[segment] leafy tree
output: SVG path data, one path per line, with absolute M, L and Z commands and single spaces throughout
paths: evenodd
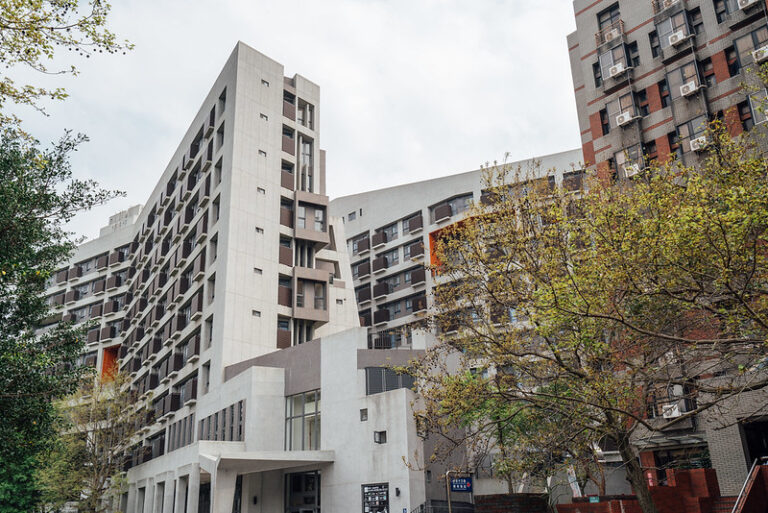
M 79 72 L 74 65 L 58 69 L 50 68 L 50 62 L 61 55 L 64 50 L 89 58 L 92 54 L 124 52 L 133 46 L 127 42 L 119 42 L 114 34 L 106 29 L 107 17 L 111 8 L 109 2 L 98 0 L 83 1 L 77 0 L 0 0 L 0 60 L 6 68 L 21 65 L 45 74 L 68 74 L 75 75 Z M 49 89 L 32 85 L 19 85 L 12 79 L 6 76 L 0 82 L 0 121 L 5 122 L 15 119 L 6 113 L 9 102 L 31 106 L 41 111 L 40 100 L 44 98 L 61 99 L 66 98 L 66 92 L 61 88 Z
M 415 369 L 426 405 L 421 414 L 434 429 L 445 429 L 450 425 L 470 426 L 477 434 L 494 439 L 499 424 L 512 433 L 521 419 L 550 419 L 539 423 L 533 433 L 567 450 L 570 440 L 611 440 L 619 451 L 629 480 L 645 513 L 657 512 L 632 443 L 634 437 L 670 429 L 697 415 L 721 416 L 740 399 L 754 401 L 755 411 L 767 407 L 766 339 L 768 325 L 768 166 L 759 147 L 747 137 L 732 139 L 717 121 L 708 133 L 708 153 L 692 168 L 674 160 L 664 164 L 653 162 L 634 179 L 613 184 L 590 180 L 588 189 L 576 192 L 551 186 L 548 181 L 502 165 L 490 171 L 486 204 L 475 206 L 467 219 L 442 230 L 435 252 L 439 262 L 433 269 L 439 276 L 433 319 L 441 340 Z M 480 366 L 490 369 L 487 379 L 461 380 L 464 370 Z M 523 450 L 537 447 L 527 437 L 520 438 Z M 443 362 L 458 361 L 459 374 Z
M 73 393 L 85 369 L 74 364 L 83 346 L 83 331 L 66 322 L 50 325 L 58 318 L 51 313 L 44 293 L 47 281 L 61 263 L 67 259 L 74 247 L 72 235 L 61 228 L 76 214 L 115 197 L 120 193 L 100 189 L 94 181 L 73 179 L 68 157 L 86 138 L 68 134 L 49 149 L 41 149 L 38 143 L 13 132 L 6 132 L 0 139 L 0 410 L 4 416 L 0 428 L 0 512 L 30 511 L 38 499 L 34 474 L 40 452 L 46 448 L 55 434 L 52 400 Z
M 112 502 L 120 496 L 122 482 L 121 478 L 123 458 L 134 438 L 144 412 L 136 408 L 137 399 L 135 392 L 131 391 L 127 377 L 121 374 L 114 374 L 99 380 L 87 379 L 77 393 L 58 404 L 61 435 L 54 450 L 50 452 L 41 472 L 40 478 L 46 505 L 56 507 L 68 502 L 74 502 L 80 512 L 97 513 L 114 510 Z

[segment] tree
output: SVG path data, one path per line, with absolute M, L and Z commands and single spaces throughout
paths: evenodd
M 57 266 L 67 259 L 74 246 L 71 234 L 62 228 L 74 215 L 119 195 L 116 191 L 101 190 L 95 182 L 73 179 L 68 157 L 86 138 L 67 135 L 49 149 L 40 149 L 38 143 L 13 132 L 6 132 L 0 139 L 0 410 L 4 414 L 0 427 L 0 512 L 30 511 L 38 499 L 34 477 L 39 455 L 55 435 L 52 400 L 66 396 L 74 391 L 85 370 L 76 360 L 83 346 L 83 331 L 66 322 L 50 324 L 61 318 L 52 315 L 44 295 L 47 280 L 51 279 Z
M 58 403 L 60 437 L 53 450 L 48 453 L 40 475 L 45 504 L 54 507 L 60 506 L 68 502 L 74 502 L 81 513 L 98 513 L 115 510 L 111 502 L 120 495 L 122 482 L 121 475 L 124 458 L 145 413 L 136 407 L 138 401 L 135 393 L 129 387 L 129 379 L 121 374 L 113 374 L 99 380 L 86 379 L 76 394 Z
M 86 3 L 78 0 L 0 0 L 0 61 L 8 67 L 22 65 L 45 74 L 68 74 L 75 75 L 79 72 L 74 65 L 59 69 L 51 69 L 48 64 L 64 50 L 89 58 L 92 54 L 124 52 L 133 47 L 130 43 L 118 41 L 115 35 L 106 29 L 107 17 L 111 8 L 108 2 L 100 0 L 91 0 Z M 31 85 L 18 86 L 14 80 L 6 76 L 0 82 L 0 121 L 4 123 L 16 119 L 6 113 L 9 102 L 31 106 L 41 111 L 40 99 L 64 99 L 67 93 L 61 88 L 49 89 Z
M 631 441 L 641 433 L 661 432 L 700 414 L 725 413 L 738 399 L 754 401 L 756 411 L 767 406 L 766 339 L 768 332 L 768 166 L 758 146 L 748 137 L 732 139 L 717 121 L 708 132 L 709 150 L 693 168 L 675 160 L 663 164 L 654 162 L 633 179 L 612 184 L 591 179 L 588 189 L 576 192 L 553 186 L 548 180 L 502 165 L 490 170 L 484 204 L 475 206 L 466 219 L 443 230 L 438 238 L 434 271 L 439 277 L 432 320 L 441 340 L 415 369 L 426 406 L 420 413 L 435 430 L 461 425 L 472 434 L 494 439 L 499 426 L 513 426 L 523 417 L 554 419 L 537 425 L 538 436 L 553 437 L 563 449 L 577 436 L 591 444 L 605 438 L 617 446 L 629 480 L 645 513 L 657 512 Z M 463 370 L 480 366 L 491 370 L 487 378 L 462 380 Z M 458 359 L 458 373 L 443 362 Z

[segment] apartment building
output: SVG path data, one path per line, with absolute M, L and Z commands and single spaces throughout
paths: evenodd
M 718 117 L 726 123 L 731 134 L 736 135 L 766 121 L 766 115 L 757 108 L 766 96 L 763 86 L 748 93 L 741 87 L 744 82 L 755 83 L 749 70 L 768 60 L 768 20 L 765 0 L 575 0 L 573 4 L 577 30 L 567 37 L 584 157 L 587 163 L 604 177 L 630 178 L 646 166 L 645 157 L 662 159 L 674 154 L 685 164 L 693 164 L 705 147 L 704 124 Z
M 577 30 L 567 37 L 585 163 L 604 178 L 627 179 L 642 171 L 649 158 L 663 160 L 673 155 L 688 165 L 696 163 L 706 145 L 705 122 L 717 118 L 722 119 L 734 137 L 767 121 L 758 107 L 767 96 L 764 88 L 751 71 L 768 60 L 768 9 L 764 0 L 573 0 Z M 724 411 L 710 412 L 686 420 L 665 433 L 638 432 L 634 440 L 651 483 L 665 482 L 665 467 L 715 467 L 722 493 L 737 495 L 753 459 L 765 455 L 767 424 L 754 409 L 765 400 L 750 392 Z M 692 406 L 687 399 L 674 399 L 687 395 L 680 385 L 664 393 L 650 413 L 650 422 L 678 417 Z
M 320 87 L 300 75 L 285 77 L 282 65 L 239 42 L 225 64 L 146 202 L 113 216 L 97 238 L 82 245 L 52 279 L 47 294 L 54 313 L 47 323 L 91 321 L 83 361 L 107 376 L 117 368 L 127 374 L 145 412 L 139 436 L 125 460 L 128 489 L 117 506 L 126 513 L 204 513 L 261 512 L 312 513 L 325 511 L 410 511 L 426 501 L 420 457 L 423 453 L 412 416 L 412 382 L 385 367 L 417 357 L 426 345 L 416 340 L 408 351 L 368 350 L 365 330 L 360 327 L 343 224 L 329 215 L 324 154 L 320 147 Z M 415 466 L 410 469 L 402 459 L 407 456 Z
M 431 305 L 431 293 L 435 278 L 425 268 L 433 258 L 430 250 L 440 230 L 462 218 L 472 203 L 483 200 L 484 176 L 482 169 L 333 199 L 330 204 L 331 215 L 342 218 L 345 224 L 347 250 L 351 261 L 354 290 L 362 325 L 368 327 L 368 345 L 371 349 L 409 347 L 411 334 Z M 573 150 L 509 164 L 511 169 L 519 169 L 526 178 L 543 179 L 575 189 L 580 188 L 584 174 L 581 168 L 582 151 Z

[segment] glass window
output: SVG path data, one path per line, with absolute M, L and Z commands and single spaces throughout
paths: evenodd
M 766 114 L 766 108 L 768 108 L 768 92 L 764 88 L 763 90 L 750 95 L 749 101 L 752 117 L 754 124 L 764 123 L 768 118 Z
M 658 35 L 660 48 L 665 49 L 676 44 L 681 41 L 690 34 L 686 11 L 682 11 L 663 21 L 656 26 L 656 31 Z
M 618 3 L 617 3 L 604 10 L 598 13 L 598 26 L 601 31 L 605 29 L 618 22 L 620 18 L 620 11 Z
M 675 99 L 696 91 L 701 84 L 699 76 L 697 61 L 691 61 L 667 74 L 667 81 L 671 97 Z
M 316 390 L 286 397 L 286 424 L 285 441 L 286 450 L 320 450 L 320 391 Z
M 640 144 L 636 144 L 616 153 L 614 159 L 618 168 L 623 174 L 626 179 L 638 173 L 644 166 L 642 148 Z
M 626 55 L 625 46 L 622 44 L 601 54 L 599 60 L 603 79 L 608 78 L 613 78 L 610 72 L 612 67 L 616 66 L 624 69 L 628 68 Z
M 299 206 L 297 210 L 297 227 L 302 229 L 306 228 L 306 207 L 303 206 Z
M 680 145 L 682 152 L 687 152 L 691 150 L 690 143 L 691 140 L 703 136 L 707 128 L 707 124 L 708 120 L 706 114 L 695 118 L 677 127 L 676 144 Z
M 738 60 L 741 68 L 755 61 L 752 56 L 752 52 L 765 46 L 768 41 L 768 26 L 763 26 L 744 36 L 734 41 L 734 45 L 738 56 Z

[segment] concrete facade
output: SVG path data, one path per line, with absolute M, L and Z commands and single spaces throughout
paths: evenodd
M 239 42 L 225 64 L 145 204 L 114 215 L 97 239 L 84 243 L 50 281 L 47 293 L 54 315 L 45 323 L 92 321 L 83 360 L 106 377 L 117 368 L 129 376 L 145 415 L 136 440 L 124 463 L 128 489 L 115 508 L 127 513 L 230 513 L 259 512 L 314 513 L 325 511 L 362 511 L 364 496 L 398 510 L 414 508 L 425 502 L 421 443 L 413 422 L 411 382 L 385 369 L 391 362 L 417 357 L 426 342 L 414 343 L 408 351 L 367 351 L 365 330 L 360 328 L 342 222 L 329 216 L 325 184 L 325 158 L 320 146 L 320 87 L 301 76 L 285 77 L 282 65 Z

